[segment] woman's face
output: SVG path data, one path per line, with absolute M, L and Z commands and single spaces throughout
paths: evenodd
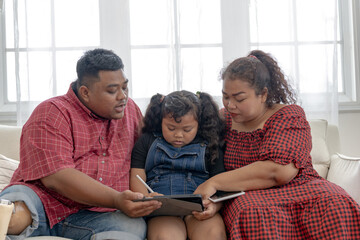
M 266 107 L 265 101 L 266 103 L 267 91 L 260 95 L 255 95 L 255 89 L 251 88 L 249 83 L 240 79 L 230 80 L 232 79 L 223 79 L 223 87 L 222 94 L 223 104 L 226 109 L 231 115 L 234 122 L 241 123 L 249 122 L 257 119 L 263 115 Z

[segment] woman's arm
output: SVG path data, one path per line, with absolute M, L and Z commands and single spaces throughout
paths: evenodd
M 283 185 L 291 181 L 297 174 L 299 170 L 295 166 L 293 163 L 282 165 L 269 160 L 267 161 L 258 161 L 241 168 L 219 174 L 214 176 L 199 186 L 194 193 L 197 194 L 202 194 L 204 199 L 206 199 L 212 195 L 218 190 L 227 191 L 237 191 L 241 190 L 244 191 L 262 189 Z

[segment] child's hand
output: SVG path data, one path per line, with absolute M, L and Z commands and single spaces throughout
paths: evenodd
M 194 211 L 193 214 L 193 216 L 198 220 L 205 220 L 212 217 L 219 211 L 222 206 L 222 204 L 221 202 L 217 203 L 214 203 L 209 200 L 204 200 L 203 202 L 204 208 L 205 208 L 203 212 L 198 212 Z
M 158 196 L 162 196 L 164 195 L 156 192 L 152 192 L 154 193 L 150 193 L 145 196 L 147 197 L 151 197 Z

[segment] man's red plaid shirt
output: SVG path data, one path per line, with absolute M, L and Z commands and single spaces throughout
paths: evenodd
M 23 128 L 21 139 L 20 160 L 19 167 L 14 174 L 10 184 L 25 184 L 37 193 L 43 204 L 50 223 L 51 227 L 71 214 L 86 206 L 74 202 L 44 187 L 39 179 L 45 177 L 65 168 L 74 168 L 118 191 L 129 189 L 129 173 L 132 148 L 138 137 L 139 127 L 142 118 L 141 109 L 129 98 L 123 119 L 113 120 L 105 120 L 96 116 L 81 103 L 70 86 L 66 95 L 52 98 L 43 102 L 36 108 Z M 89 210 L 100 211 L 111 211 L 114 209 L 92 208 Z

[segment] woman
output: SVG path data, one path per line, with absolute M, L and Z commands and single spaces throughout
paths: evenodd
M 234 60 L 222 73 L 224 114 L 226 121 L 226 148 L 224 158 L 224 162 L 227 172 L 214 176 L 198 187 L 195 193 L 200 193 L 206 199 L 218 190 L 229 191 L 246 190 L 246 194 L 226 202 L 222 212 L 224 220 L 230 239 L 349 239 L 360 239 L 360 207 L 343 189 L 321 178 L 313 168 L 310 153 L 312 145 L 311 140 L 310 128 L 302 108 L 296 105 L 296 97 L 275 60 L 270 55 L 258 50 L 254 50 L 246 57 Z

